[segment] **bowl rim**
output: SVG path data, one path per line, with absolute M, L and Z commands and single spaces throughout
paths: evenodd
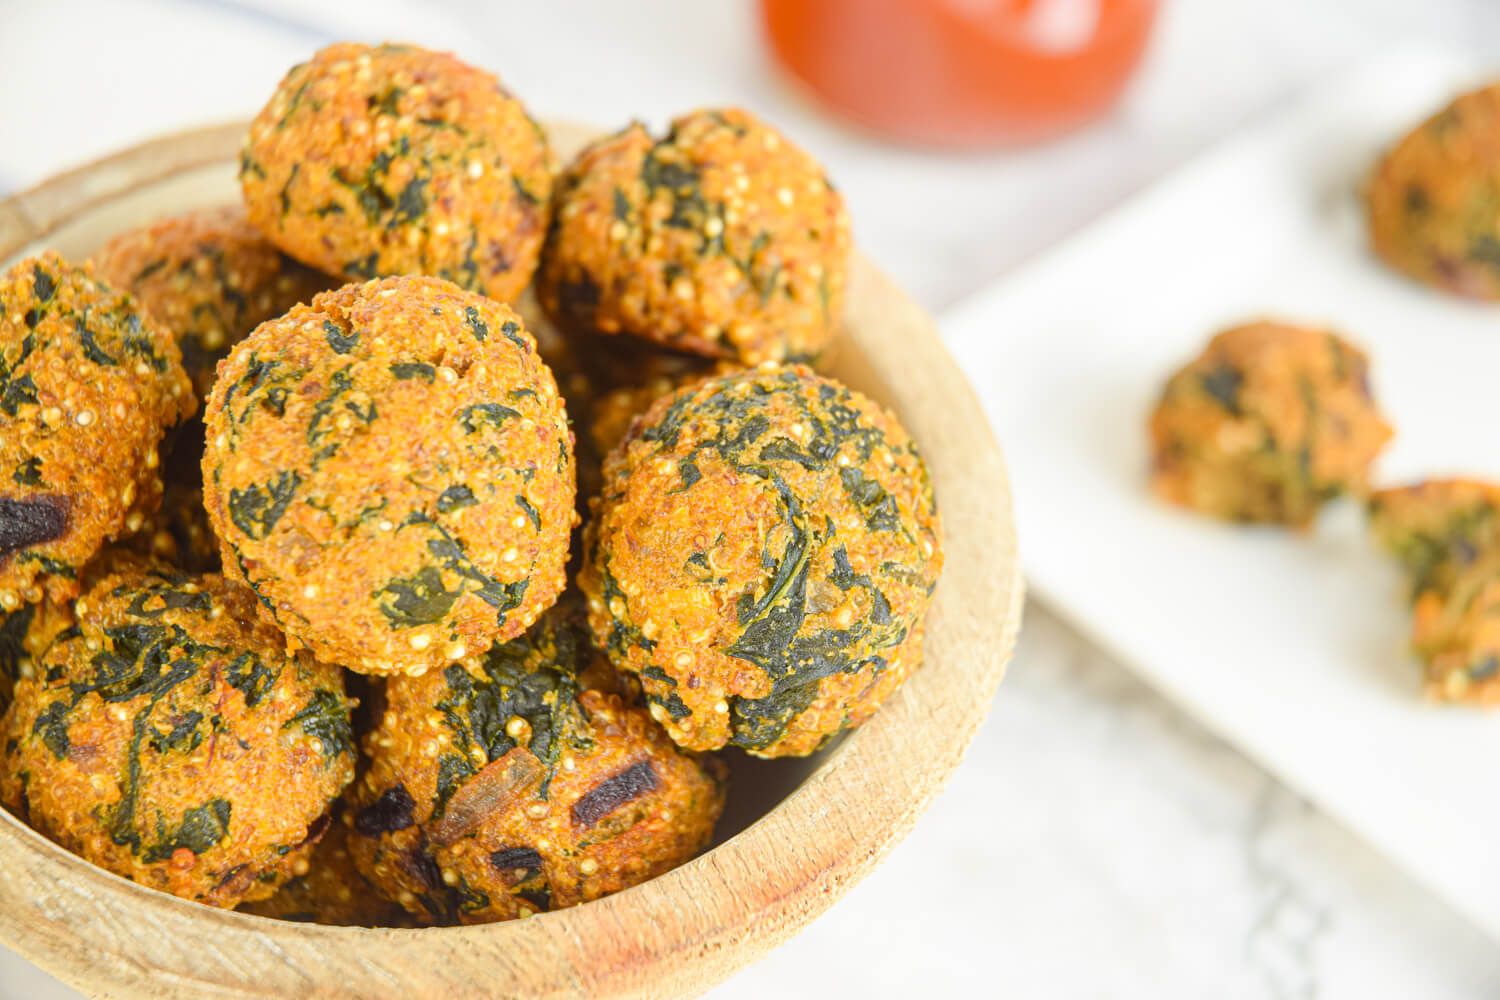
M 412 929 L 334 927 L 287 922 L 206 907 L 149 889 L 85 863 L 0 811 L 0 942 L 81 990 L 115 996 L 212 995 L 229 997 L 454 995 L 671 996 L 703 990 L 778 945 L 834 903 L 903 838 L 944 785 L 985 718 L 1019 632 L 1023 595 L 1009 489 L 1002 457 L 975 394 L 944 348 L 932 320 L 858 252 L 852 257 L 845 339 L 860 365 L 920 444 L 935 482 L 944 521 L 946 563 L 929 620 L 926 662 L 868 723 L 844 739 L 794 791 L 743 831 L 696 859 L 641 886 L 581 906 L 518 921 L 467 927 Z M 236 161 L 247 123 L 235 122 L 167 134 L 75 168 L 0 201 L 0 262 L 120 198 L 192 171 Z M 579 145 L 598 130 L 565 123 L 547 123 L 554 147 Z

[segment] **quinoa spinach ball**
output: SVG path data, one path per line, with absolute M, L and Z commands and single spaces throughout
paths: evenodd
M 398 274 L 432 274 L 506 302 L 514 299 L 531 281 L 545 233 L 552 186 L 552 159 L 544 133 L 492 74 L 469 66 L 453 56 L 408 45 L 340 43 L 324 49 L 306 63 L 293 68 L 253 122 L 241 158 L 240 179 L 251 222 L 286 253 L 319 270 L 353 279 Z
M 1203 352 L 1171 377 L 1150 419 L 1153 488 L 1166 501 L 1230 521 L 1283 523 L 1301 528 L 1310 525 L 1324 502 L 1345 493 L 1365 494 L 1370 466 L 1391 437 L 1391 430 L 1382 418 L 1371 395 L 1366 355 L 1329 330 L 1264 321 L 1231 328 L 1215 336 Z
M 41 659 L 36 676 L 20 682 L 8 721 L 0 799 L 40 832 L 93 863 L 148 886 L 222 908 L 270 895 L 304 860 L 322 830 L 329 806 L 352 778 L 354 759 L 349 711 L 340 671 L 303 655 L 285 656 L 279 635 L 255 621 L 253 594 L 219 577 L 137 569 L 104 576 L 76 604 L 77 626 L 58 635 Z
M 586 562 L 581 578 L 594 634 L 617 667 L 638 676 L 653 715 L 685 749 L 709 750 L 732 744 L 764 757 L 810 754 L 838 732 L 861 723 L 920 661 L 919 631 L 942 565 L 939 522 L 930 481 L 916 446 L 892 415 L 862 395 L 803 367 L 754 369 L 711 378 L 656 401 L 605 461 L 603 493 L 585 533 Z
M 1500 299 L 1500 87 L 1500 82 L 1462 95 L 1404 137 L 1378 163 L 1365 190 L 1370 240 L 1375 251 L 1389 266 L 1427 284 L 1460 295 L 1483 299 Z
M 20 262 L 0 279 L 0 614 L 49 598 L 60 601 L 78 594 L 78 571 L 110 540 L 139 530 L 161 497 L 160 447 L 165 431 L 194 412 L 194 397 L 175 342 L 165 329 L 143 314 L 134 300 L 51 252 Z
M 359 868 L 373 884 L 425 923 L 484 923 L 569 907 L 645 881 L 688 860 L 707 845 L 723 805 L 724 774 L 719 761 L 685 754 L 674 746 L 593 648 L 578 606 L 565 599 L 524 636 L 496 646 L 487 654 L 421 677 L 389 680 L 385 715 L 365 744 L 371 767 L 355 789 L 350 849 Z
M 634 334 L 677 349 L 753 363 L 814 358 L 829 344 L 842 313 L 851 240 L 844 202 L 814 159 L 745 110 L 698 110 L 675 120 L 666 136 L 656 140 L 638 123 L 588 146 L 560 177 L 555 214 L 538 277 L 539 299 L 553 320 L 565 329 Z
M 309 647 L 320 659 L 371 674 L 417 673 L 458 660 L 523 632 L 562 592 L 574 513 L 573 439 L 556 385 L 519 317 L 507 307 L 434 277 L 401 277 L 345 286 L 264 324 L 231 351 L 206 407 L 207 444 L 203 461 L 205 504 L 228 574 L 248 584 L 260 596 L 262 616 L 283 629 L 290 648 Z
M 92 261 L 100 276 L 118 288 L 130 291 L 152 317 L 174 334 L 198 398 L 206 398 L 214 380 L 216 363 L 259 323 L 283 313 L 331 285 L 330 279 L 285 257 L 249 223 L 241 206 L 196 210 L 116 236 Z

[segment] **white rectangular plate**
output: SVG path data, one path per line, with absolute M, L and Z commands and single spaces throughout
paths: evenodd
M 1357 503 L 1337 504 L 1311 535 L 1227 525 L 1161 505 L 1147 490 L 1146 418 L 1166 377 L 1221 327 L 1263 314 L 1332 325 L 1369 349 L 1376 395 L 1398 435 L 1377 469 L 1377 483 L 1463 471 L 1500 478 L 1500 308 L 1442 297 L 1385 270 L 1366 249 L 1358 187 L 1380 151 L 1478 76 L 1472 63 L 1438 51 L 1404 50 L 1337 82 L 1263 126 L 1204 157 L 1074 239 L 948 313 L 942 326 L 951 346 L 982 395 L 1013 472 L 1024 565 L 1034 592 L 1212 727 L 1370 841 L 1495 935 L 1500 932 L 1500 714 L 1428 704 L 1419 695 L 1419 665 L 1406 654 L 1408 618 L 1398 571 L 1369 542 Z

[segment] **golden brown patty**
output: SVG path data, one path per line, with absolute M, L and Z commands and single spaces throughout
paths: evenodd
M 552 610 L 524 637 L 496 646 L 488 655 L 417 678 L 393 678 L 387 685 L 388 705 L 379 727 L 365 740 L 372 766 L 356 787 L 351 849 L 357 865 L 375 885 L 425 923 L 483 923 L 572 906 L 645 881 L 686 861 L 707 845 L 723 804 L 723 773 L 717 761 L 684 755 L 634 702 L 591 644 L 581 616 L 569 602 Z
M 509 308 L 435 278 L 406 277 L 345 286 L 260 327 L 232 351 L 206 408 L 207 444 L 203 465 L 205 504 L 229 574 L 248 583 L 262 599 L 262 614 L 321 659 L 371 674 L 414 673 L 463 658 L 522 632 L 561 594 L 574 512 L 572 437 L 555 384 L 518 317 Z
M 595 635 L 617 667 L 638 675 L 654 715 L 681 746 L 702 751 L 733 743 L 761 756 L 804 755 L 868 717 L 920 660 L 919 630 L 942 565 L 939 522 L 929 479 L 917 448 L 893 416 L 862 395 L 802 367 L 753 370 L 711 378 L 656 401 L 606 461 L 601 501 L 586 531 L 586 564 L 581 578 Z
M 0 281 L 0 613 L 44 598 L 65 599 L 78 593 L 78 572 L 110 540 L 138 530 L 161 496 L 159 447 L 165 430 L 191 414 L 195 401 L 171 334 L 143 314 L 134 300 L 50 252 L 18 263 Z
M 59 636 L 43 656 L 36 677 L 19 682 L 8 726 L 0 799 L 45 835 L 95 864 L 153 888 L 212 905 L 228 907 L 271 894 L 310 850 L 329 806 L 353 776 L 352 734 L 340 671 L 302 655 L 287 657 L 276 632 L 255 622 L 253 594 L 220 578 L 136 570 L 106 576 L 76 604 L 78 627 Z
M 330 279 L 285 257 L 248 222 L 242 206 L 196 210 L 118 235 L 93 260 L 101 278 L 135 295 L 152 317 L 174 334 L 198 398 L 206 398 L 214 380 L 216 363 L 259 323 L 279 315 L 332 284 Z
M 1500 299 L 1500 84 L 1495 84 L 1460 96 L 1400 140 L 1378 163 L 1365 190 L 1372 247 L 1388 265 L 1418 280 L 1456 294 L 1485 299 Z
M 1366 491 L 1370 465 L 1392 435 L 1370 396 L 1367 359 L 1361 351 L 1330 331 L 1273 322 L 1258 322 L 1229 329 L 1215 336 L 1203 352 L 1171 377 L 1149 422 L 1153 453 L 1152 483 L 1158 495 L 1171 502 L 1228 520 L 1284 523 L 1302 528 L 1312 522 L 1323 502 L 1346 492 L 1361 495 Z
M 655 140 L 637 123 L 586 148 L 560 178 L 556 213 L 538 276 L 538 293 L 544 307 L 564 329 L 634 334 L 674 348 L 756 364 L 766 360 L 812 359 L 827 346 L 841 318 L 850 246 L 849 220 L 843 202 L 816 161 L 747 111 L 730 109 L 697 111 L 676 119 L 666 136 Z
M 552 161 L 544 133 L 494 77 L 451 56 L 406 45 L 369 46 L 347 43 L 330 46 L 290 71 L 253 123 L 241 160 L 240 178 L 251 222 L 288 254 L 322 271 L 355 279 L 394 274 L 434 274 L 506 302 L 516 298 L 531 280 L 545 233 L 552 185 Z

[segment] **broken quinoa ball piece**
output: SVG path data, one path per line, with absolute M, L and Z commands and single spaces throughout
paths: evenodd
M 403 277 L 345 286 L 262 325 L 227 358 L 206 408 L 207 444 L 203 462 L 205 503 L 228 574 L 247 583 L 261 598 L 261 614 L 286 632 L 290 648 L 308 647 L 322 660 L 371 674 L 417 673 L 461 659 L 523 632 L 564 590 L 575 489 L 571 431 L 555 383 L 518 316 L 507 307 L 435 278 Z
M 353 776 L 354 750 L 341 672 L 304 655 L 286 656 L 278 634 L 255 620 L 253 594 L 219 577 L 136 570 L 105 576 L 76 603 L 77 626 L 56 637 L 42 658 L 36 676 L 19 683 L 7 726 L 0 800 L 40 832 L 87 860 L 144 885 L 222 908 L 270 895 L 305 859 L 322 830 L 329 807 Z
M 0 281 L 0 614 L 43 599 L 64 600 L 78 594 L 78 572 L 108 541 L 139 530 L 161 497 L 160 447 L 165 431 L 194 412 L 194 397 L 171 334 L 144 314 L 134 300 L 51 252 L 19 262 Z
M 939 521 L 930 481 L 916 446 L 892 415 L 859 393 L 801 367 L 749 370 L 708 379 L 656 401 L 606 460 L 601 500 L 585 532 L 586 563 L 581 578 L 594 634 L 617 667 L 638 676 L 654 717 L 688 750 L 712 750 L 732 743 L 762 757 L 810 754 L 839 732 L 862 723 L 920 662 L 920 628 L 942 565 Z
M 1387 265 L 1423 283 L 1455 294 L 1482 299 L 1500 299 L 1500 86 L 1500 82 L 1462 95 L 1401 139 L 1377 164 L 1364 193 L 1372 248 Z
M 1425 693 L 1434 700 L 1488 706 L 1500 705 L 1500 549 L 1491 548 L 1456 573 L 1446 587 L 1422 590 L 1413 600 L 1412 649 L 1423 660 Z
M 390 679 L 384 718 L 365 743 L 371 766 L 356 788 L 350 844 L 356 863 L 369 880 L 424 923 L 484 923 L 569 907 L 643 882 L 686 861 L 707 846 L 724 804 L 724 771 L 719 761 L 680 752 L 637 703 L 592 644 L 578 607 L 566 598 L 524 636 L 495 646 L 489 653 L 423 676 Z
M 1374 492 L 1368 505 L 1371 528 L 1379 545 L 1396 558 L 1408 575 L 1413 599 L 1427 591 L 1447 592 L 1458 576 L 1492 550 L 1500 549 L 1500 485 L 1476 479 L 1455 478 L 1428 480 Z
M 1371 397 L 1366 355 L 1328 330 L 1264 321 L 1231 328 L 1214 337 L 1204 351 L 1170 378 L 1149 423 L 1153 455 L 1152 485 L 1166 501 L 1231 521 L 1283 523 L 1301 528 L 1310 525 L 1324 502 L 1345 493 L 1365 494 L 1370 466 L 1392 435 Z
M 541 305 L 564 330 L 632 334 L 677 349 L 754 364 L 765 361 L 812 360 L 828 346 L 842 315 L 851 243 L 847 211 L 817 161 L 745 110 L 700 110 L 678 118 L 664 137 L 656 140 L 638 123 L 587 146 L 559 179 L 556 209 L 537 282 Z
M 253 123 L 241 158 L 240 179 L 251 222 L 286 253 L 319 270 L 356 279 L 399 274 L 432 274 L 506 302 L 515 299 L 531 280 L 546 231 L 553 165 L 545 134 L 492 74 L 465 64 L 453 56 L 408 45 L 340 43 L 321 50 L 308 62 L 292 68 Z
M 1375 492 L 1369 503 L 1371 526 L 1378 543 L 1398 560 L 1408 576 L 1413 610 L 1412 648 L 1424 663 L 1425 691 L 1435 700 L 1484 705 L 1500 705 L 1500 485 L 1473 479 L 1454 478 L 1425 481 Z
M 115 236 L 92 261 L 98 274 L 116 287 L 131 292 L 154 319 L 175 335 L 185 366 L 200 400 L 208 395 L 215 377 L 215 367 L 232 346 L 262 322 L 279 315 L 334 283 L 329 278 L 287 258 L 248 222 L 242 206 L 199 209 Z

